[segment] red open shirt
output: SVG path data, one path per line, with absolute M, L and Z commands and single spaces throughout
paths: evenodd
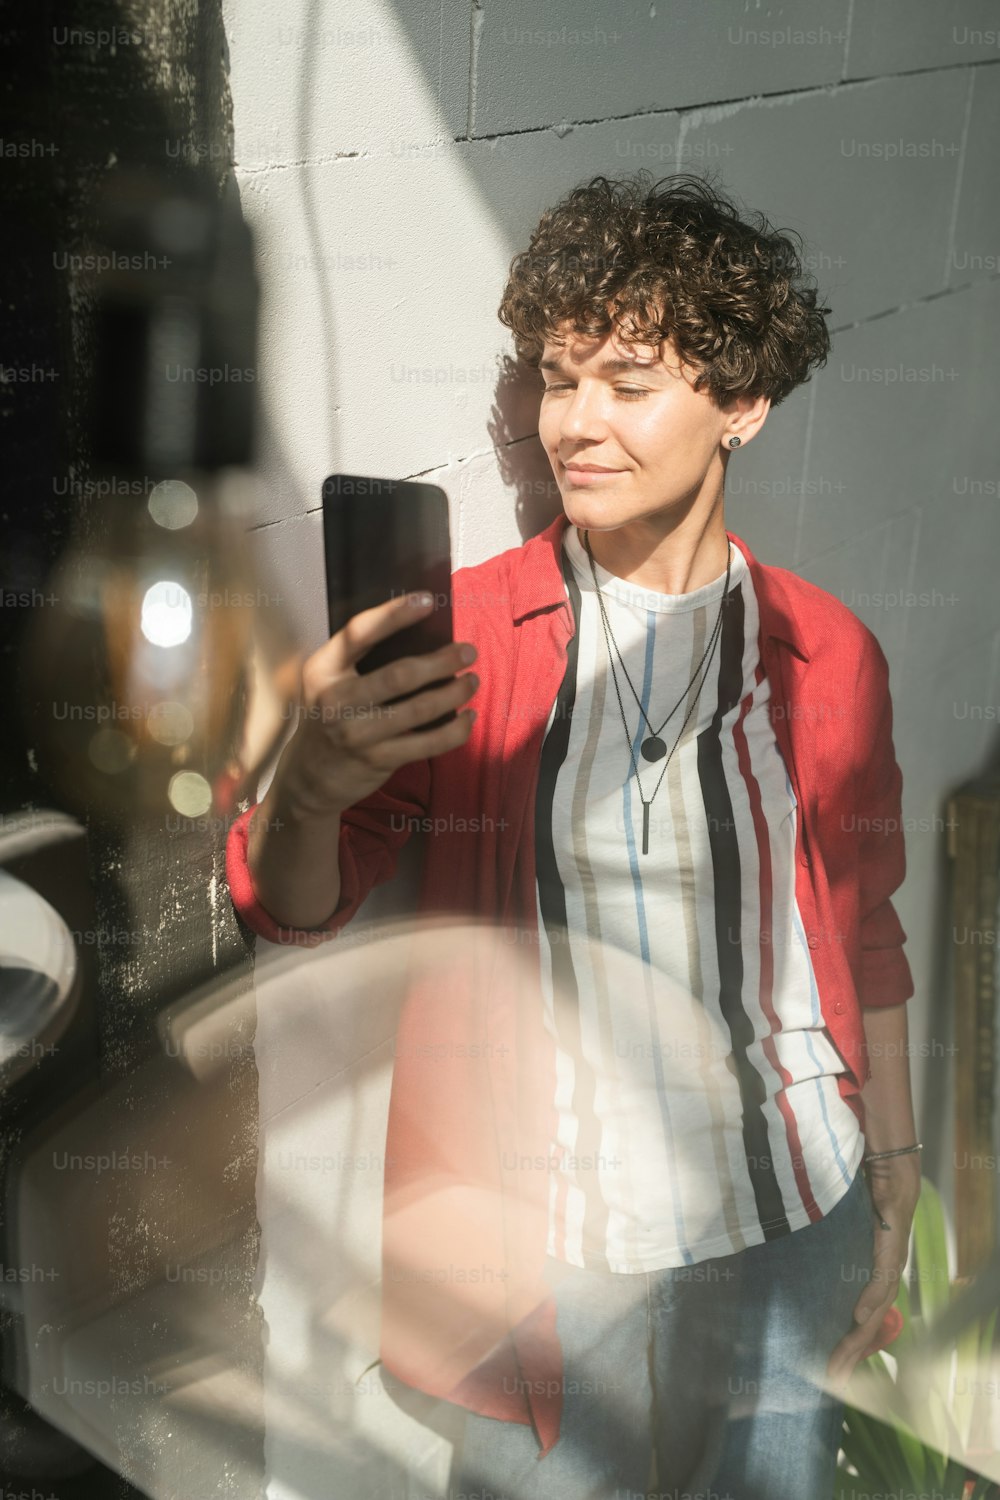
M 498 979 L 488 958 L 464 969 L 443 954 L 437 982 L 414 982 L 400 1016 L 389 1110 L 383 1207 L 382 1358 L 384 1366 L 410 1386 L 492 1417 L 532 1424 L 543 1456 L 557 1440 L 562 1401 L 562 1360 L 552 1298 L 544 1279 L 550 1149 L 554 1134 L 555 1055 L 535 983 Z M 418 910 L 490 923 L 494 943 L 513 943 L 537 965 L 534 805 L 543 733 L 563 675 L 574 622 L 559 563 L 565 515 L 529 541 L 453 576 L 454 637 L 477 644 L 477 720 L 464 747 L 402 767 L 375 793 L 345 812 L 340 828 L 340 904 L 322 928 L 307 931 L 278 926 L 255 898 L 245 857 L 251 808 L 233 823 L 227 845 L 227 875 L 235 909 L 252 929 L 273 943 L 320 943 L 344 928 L 373 887 L 392 877 L 413 821 L 428 829 Z M 875 637 L 838 599 L 783 569 L 759 564 L 741 538 L 729 534 L 748 562 L 759 609 L 761 658 L 771 685 L 771 722 L 796 795 L 796 896 L 813 961 L 824 1023 L 847 1068 L 837 1085 L 863 1125 L 860 1088 L 871 1073 L 864 1050 L 863 1007 L 899 1005 L 914 993 L 901 924 L 889 899 L 905 875 L 900 772 L 894 756 L 887 661 Z

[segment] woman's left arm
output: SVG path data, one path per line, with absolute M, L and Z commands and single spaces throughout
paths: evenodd
M 907 1257 L 910 1232 L 921 1183 L 920 1152 L 873 1161 L 866 1168 L 876 1219 L 873 1273 L 854 1309 L 855 1329 L 843 1339 L 830 1356 L 827 1375 L 838 1384 L 845 1383 L 854 1365 L 870 1351 L 886 1311 L 893 1305 Z M 866 1155 L 908 1147 L 917 1141 L 910 1082 L 907 1012 L 905 1004 L 863 1008 L 862 1012 L 870 1074 L 860 1094 L 864 1105 Z

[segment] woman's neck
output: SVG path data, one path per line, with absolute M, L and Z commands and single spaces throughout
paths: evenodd
M 689 593 L 713 581 L 725 573 L 729 547 L 721 503 L 706 521 L 699 525 L 682 524 L 664 535 L 648 522 L 632 523 L 609 530 L 588 531 L 590 550 L 596 564 L 616 577 L 658 593 L 673 595 Z M 586 547 L 584 528 L 576 527 L 580 544 Z

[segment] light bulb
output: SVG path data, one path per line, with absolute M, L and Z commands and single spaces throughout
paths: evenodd
M 128 818 L 226 814 L 278 745 L 299 689 L 301 658 L 287 622 L 290 615 L 251 559 L 245 532 L 249 519 L 241 495 L 253 449 L 258 294 L 251 236 L 231 196 L 220 196 L 204 172 L 116 173 L 101 209 L 106 269 L 93 289 L 95 357 L 88 445 L 95 468 L 106 477 L 76 516 L 73 539 L 46 583 L 56 603 L 38 611 L 21 653 L 21 690 L 39 767 L 72 807 Z
M 273 754 L 285 731 L 299 690 L 301 659 L 284 604 L 252 559 L 245 534 L 246 519 L 233 500 L 232 474 L 208 477 L 191 473 L 153 485 L 147 495 L 114 493 L 81 523 L 47 584 L 56 602 L 38 613 L 25 645 L 22 695 L 40 766 L 74 808 L 98 808 L 113 815 L 161 819 L 171 814 L 193 818 L 226 814 Z

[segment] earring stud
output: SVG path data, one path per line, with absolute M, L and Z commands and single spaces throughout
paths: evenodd
M 735 448 L 741 445 L 741 439 L 737 434 L 729 438 L 729 448 Z

